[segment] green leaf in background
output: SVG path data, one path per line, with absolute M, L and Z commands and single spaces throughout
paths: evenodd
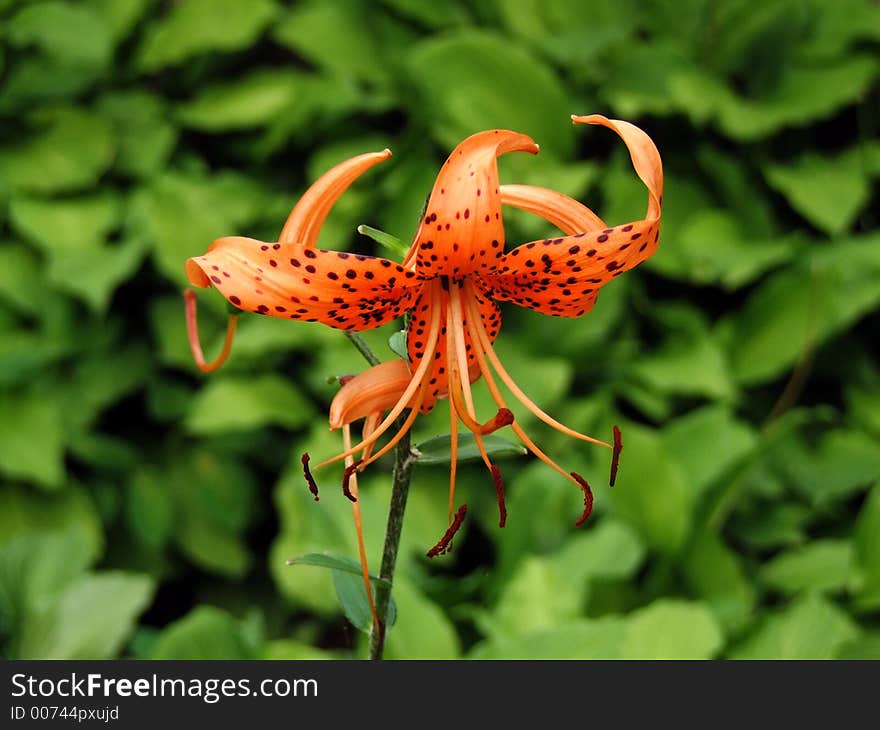
M 146 178 L 158 173 L 164 168 L 178 140 L 178 132 L 168 119 L 169 112 L 165 103 L 160 97 L 147 91 L 136 90 L 109 93 L 99 98 L 97 107 L 105 117 L 112 121 L 119 148 L 113 164 L 113 169 L 135 178 Z
M 18 47 L 35 46 L 43 53 L 65 64 L 90 68 L 102 68 L 110 62 L 113 48 L 113 41 L 109 27 L 102 16 L 91 8 L 73 3 L 48 0 L 25 5 L 7 21 L 5 36 L 11 44 Z
M 238 79 L 230 80 L 205 88 L 192 100 L 178 106 L 177 118 L 187 127 L 208 132 L 220 132 L 258 127 L 267 124 L 280 114 L 290 114 L 302 101 L 304 90 L 301 76 L 295 72 L 281 72 L 272 68 L 255 72 Z
M 708 659 L 714 657 L 722 645 L 722 634 L 712 613 L 703 604 L 677 600 L 665 599 L 656 601 L 647 607 L 635 611 L 627 617 L 627 629 L 622 648 L 622 658 L 659 659 Z
M 39 308 L 39 304 L 33 294 L 39 289 L 41 272 L 40 265 L 36 257 L 28 247 L 4 241 L 0 243 L 0 296 L 4 304 L 22 312 L 34 315 Z
M 857 215 L 870 199 L 870 181 L 864 153 L 858 146 L 836 157 L 824 157 L 813 154 L 805 154 L 789 165 L 777 164 L 767 165 L 764 170 L 768 182 L 786 197 L 792 207 L 815 226 L 830 236 L 840 235 L 850 229 Z
M 764 584 L 786 594 L 794 594 L 803 591 L 830 592 L 840 592 L 850 583 L 853 561 L 853 546 L 849 540 L 829 540 L 815 540 L 806 545 L 789 550 L 777 556 L 762 566 L 760 575 Z
M 684 471 L 678 462 L 663 447 L 662 441 L 656 433 L 635 424 L 624 424 L 622 428 L 624 448 L 616 485 L 609 493 L 614 513 L 632 525 L 658 551 L 668 554 L 675 553 L 683 544 L 691 525 L 693 500 Z
M 398 608 L 397 622 L 387 635 L 385 656 L 389 659 L 401 658 L 422 659 L 452 659 L 459 658 L 461 650 L 457 634 L 450 620 L 440 608 L 426 597 L 403 575 L 397 575 L 394 582 L 394 593 Z
M 586 595 L 585 581 L 564 573 L 554 560 L 543 557 L 529 556 L 520 563 L 518 572 L 501 593 L 496 609 L 483 623 L 484 632 L 493 637 L 509 637 L 521 632 L 529 632 L 575 619 L 579 614 Z
M 717 535 L 707 529 L 702 529 L 689 544 L 682 563 L 685 578 L 692 591 L 709 605 L 722 627 L 730 632 L 743 627 L 753 611 L 756 600 L 756 592 L 737 554 Z
M 663 429 L 662 438 L 670 453 L 676 456 L 688 475 L 690 488 L 695 497 L 700 497 L 711 484 L 728 469 L 752 451 L 758 442 L 758 436 L 746 422 L 736 418 L 728 407 L 718 404 L 695 409 L 683 416 L 668 423 Z
M 276 15 L 278 6 L 271 0 L 254 0 L 243 4 L 235 0 L 187 0 L 187 2 L 173 5 L 167 13 L 149 27 L 139 48 L 138 65 L 144 72 L 154 72 L 167 66 L 176 65 L 196 55 L 211 52 L 230 52 L 245 48 L 251 45 Z
M 593 620 L 583 619 L 510 639 L 488 642 L 477 646 L 471 658 L 487 659 L 709 659 L 717 653 L 722 643 L 722 635 L 711 613 L 703 604 L 672 600 L 659 600 L 624 617 L 610 617 Z
M 132 477 L 126 499 L 126 513 L 128 530 L 143 544 L 152 548 L 161 548 L 171 539 L 175 522 L 173 496 L 161 476 L 148 471 L 140 471 Z
M 121 201 L 117 195 L 105 194 L 71 197 L 55 200 L 23 196 L 12 197 L 9 210 L 10 221 L 17 232 L 35 243 L 49 256 L 98 248 L 106 239 L 110 232 L 118 227 L 122 214 Z
M 5 416 L 0 422 L 0 471 L 8 477 L 26 479 L 45 489 L 60 489 L 65 479 L 63 459 L 65 442 L 61 416 L 57 403 L 35 393 L 15 396 L 8 394 L 0 394 L 0 410 Z
M 201 605 L 182 618 L 168 625 L 158 636 L 149 653 L 149 658 L 159 660 L 248 660 L 256 658 L 254 650 L 249 644 L 241 622 L 222 609 L 207 605 Z
M 270 425 L 278 425 L 293 428 L 304 425 L 314 416 L 314 408 L 290 381 L 274 375 L 266 375 L 257 379 L 249 378 L 220 377 L 210 380 L 194 399 L 187 421 L 187 428 L 194 434 L 209 434 L 245 430 Z
M 777 273 L 766 281 L 754 292 L 738 315 L 729 336 L 733 373 L 744 385 L 760 382 L 775 376 L 795 362 L 799 355 L 818 345 L 874 308 L 880 301 L 880 244 L 877 236 L 862 236 L 821 248 L 804 265 Z
M 747 141 L 757 139 L 789 126 L 800 126 L 828 116 L 836 109 L 860 99 L 877 73 L 877 59 L 864 55 L 853 55 L 842 60 L 822 63 L 812 66 L 787 66 L 778 86 L 764 98 L 753 100 L 729 93 L 722 94 L 717 103 L 717 113 L 722 130 L 733 139 Z
M 625 580 L 633 575 L 643 560 L 645 549 L 637 534 L 623 523 L 604 518 L 598 525 L 582 534 L 574 534 L 554 553 L 542 556 L 529 556 L 520 562 L 518 571 L 505 586 L 491 615 L 483 621 L 485 633 L 492 637 L 503 638 L 573 620 L 580 614 L 585 603 L 593 580 Z
M 424 41 L 413 48 L 408 66 L 419 94 L 417 102 L 427 118 L 432 119 L 432 131 L 445 148 L 452 149 L 460 140 L 477 131 L 494 128 L 512 129 L 532 136 L 546 153 L 562 158 L 570 157 L 574 136 L 569 117 L 574 111 L 564 89 L 552 70 L 523 49 L 506 43 L 502 37 L 484 32 L 469 31 Z
M 150 0 L 86 0 L 83 4 L 95 11 L 109 29 L 113 38 L 117 41 L 121 40 L 128 36 L 134 26 L 140 19 L 150 4 Z
M 856 585 L 860 603 L 867 608 L 875 608 L 880 605 L 880 481 L 870 491 L 859 513 L 854 532 L 855 563 L 857 572 Z
M 448 464 L 451 457 L 450 434 L 433 437 L 415 446 L 416 458 L 417 463 L 428 465 L 443 464 Z M 482 437 L 483 445 L 490 459 L 497 459 L 523 455 L 529 452 L 521 445 L 494 434 Z M 457 460 L 461 462 L 480 459 L 481 454 L 473 434 L 468 432 L 457 434 Z
M 524 38 L 553 58 L 564 62 L 579 74 L 588 73 L 588 65 L 596 62 L 600 54 L 607 51 L 616 44 L 624 41 L 635 29 L 639 16 L 637 3 L 626 1 L 607 0 L 585 3 L 574 0 L 514 0 L 496 3 L 503 25 L 515 35 Z
M 182 284 L 186 282 L 183 263 L 188 257 L 199 255 L 218 237 L 233 234 L 242 224 L 257 220 L 267 202 L 264 190 L 256 181 L 234 173 L 215 173 L 210 175 L 174 172 L 165 172 L 134 193 L 130 204 L 127 231 L 135 238 L 144 237 L 153 247 L 153 254 L 162 272 L 171 280 Z
M 788 605 L 780 612 L 767 614 L 754 631 L 727 655 L 732 659 L 830 659 L 848 642 L 855 639 L 859 632 L 857 626 L 847 614 L 826 599 L 816 594 L 810 593 Z
M 676 235 L 668 237 L 667 256 L 654 264 L 664 274 L 684 279 L 696 284 L 720 284 L 729 289 L 735 289 L 757 278 L 766 271 L 790 260 L 797 250 L 798 241 L 792 236 L 754 236 L 729 212 L 720 209 L 704 208 L 692 212 L 683 222 Z M 712 241 L 712 247 L 706 247 L 706 241 Z
M 670 307 L 664 310 L 658 310 L 656 314 L 665 324 L 668 339 L 653 353 L 644 355 L 630 366 L 631 375 L 645 384 L 663 392 L 725 400 L 732 398 L 734 387 L 722 349 L 710 333 L 703 317 L 692 309 L 680 307 Z
M 34 115 L 33 121 L 38 131 L 13 145 L 3 145 L 0 149 L 0 181 L 13 190 L 42 193 L 65 192 L 92 187 L 110 165 L 116 150 L 116 143 L 111 125 L 102 117 L 77 107 L 62 106 L 41 110 Z
M 177 527 L 175 534 L 177 544 L 189 559 L 207 571 L 230 577 L 242 577 L 249 569 L 252 557 L 243 538 L 254 513 L 256 485 L 249 469 L 236 459 L 203 448 L 189 449 L 187 463 L 175 463 L 169 473 L 145 472 L 144 477 L 162 480 L 153 489 L 167 489 L 176 497 L 174 511 Z
M 131 633 L 138 616 L 150 602 L 154 589 L 154 580 L 146 576 L 115 571 L 108 571 L 84 576 L 63 591 L 56 602 L 29 616 L 22 633 L 21 656 L 33 659 L 107 659 L 117 656 L 124 642 Z
M 380 61 L 382 53 L 375 35 L 371 32 L 372 20 L 368 6 L 343 0 L 323 0 L 300 3 L 283 14 L 273 26 L 272 34 L 276 41 L 293 50 L 322 70 L 347 78 L 357 79 L 377 83 L 385 82 L 389 74 L 389 68 Z M 332 37 L 332 44 L 326 41 Z

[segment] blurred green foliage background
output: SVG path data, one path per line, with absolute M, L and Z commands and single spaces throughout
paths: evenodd
M 387 644 L 391 657 L 593 657 L 880 658 L 880 372 L 878 361 L 880 274 L 877 179 L 880 174 L 880 6 L 869 0 L 486 0 L 281 1 L 273 0 L 0 0 L 0 648 L 12 658 L 283 658 L 364 656 L 364 638 L 342 616 L 329 571 L 284 562 L 309 551 L 357 555 L 349 504 L 338 491 L 339 470 L 318 474 L 325 496 L 315 505 L 302 480 L 298 455 L 329 456 L 340 448 L 339 435 L 327 431 L 328 377 L 364 367 L 359 355 L 338 331 L 246 315 L 228 365 L 208 378 L 196 373 L 187 347 L 181 297 L 185 261 L 221 235 L 238 233 L 273 241 L 300 192 L 321 172 L 350 155 L 391 147 L 396 155 L 344 195 L 321 234 L 324 248 L 376 251 L 354 228 L 364 222 L 408 239 L 444 155 L 469 133 L 496 126 L 532 134 L 542 154 L 503 158 L 501 180 L 546 185 L 584 200 L 613 225 L 642 217 L 646 197 L 620 141 L 607 130 L 571 127 L 568 115 L 597 112 L 637 122 L 654 138 L 665 162 L 666 184 L 662 245 L 653 260 L 610 285 L 584 320 L 558 320 L 508 308 L 498 348 L 508 369 L 539 404 L 576 428 L 602 436 L 620 422 L 626 443 L 617 487 L 604 487 L 608 454 L 552 432 L 520 412 L 528 431 L 563 465 L 587 475 L 595 485 L 596 512 L 582 529 L 572 527 L 582 507 L 577 490 L 529 456 L 504 461 L 510 519 L 499 530 L 492 482 L 479 465 L 462 466 L 458 494 L 472 509 L 453 554 L 430 562 L 423 555 L 446 529 L 446 467 L 416 467 L 395 594 L 400 615 Z M 377 568 L 389 491 L 388 461 L 367 472 L 361 490 L 371 562 Z M 201 328 L 209 358 L 222 340 L 226 306 L 215 292 L 200 292 Z M 541 220 L 511 212 L 506 222 L 510 243 L 548 234 Z M 416 440 L 447 431 L 445 408 L 419 424 Z M 390 359 L 388 328 L 366 334 L 375 351 Z

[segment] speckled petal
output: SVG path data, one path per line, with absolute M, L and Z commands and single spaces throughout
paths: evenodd
M 424 277 L 442 275 L 458 277 L 493 266 L 504 252 L 504 230 L 501 215 L 501 201 L 496 160 L 499 155 L 512 151 L 538 152 L 538 147 L 530 137 L 507 130 L 490 130 L 473 135 L 460 144 L 445 162 L 436 180 L 414 243 L 416 254 L 416 270 Z
M 229 237 L 216 240 L 204 256 L 190 258 L 186 263 L 187 276 L 193 285 L 203 287 L 214 285 L 234 306 L 247 311 L 288 319 L 319 322 L 338 329 L 360 331 L 377 327 L 399 316 L 410 308 L 422 285 L 414 273 L 387 259 L 316 249 L 294 244 L 268 243 L 241 237 Z
M 648 205 L 645 219 L 619 226 L 582 231 L 572 235 L 525 244 L 504 255 L 498 262 L 495 272 L 482 277 L 496 299 L 515 303 L 552 316 L 579 317 L 588 312 L 595 302 L 600 287 L 652 256 L 658 246 L 661 211 L 663 178 L 661 161 L 655 146 L 647 134 L 630 123 L 607 119 L 599 114 L 586 117 L 573 117 L 574 122 L 602 125 L 612 129 L 619 134 L 628 147 L 637 173 L 648 188 Z

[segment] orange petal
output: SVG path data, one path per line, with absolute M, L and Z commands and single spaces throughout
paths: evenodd
M 336 429 L 377 412 L 381 413 L 392 408 L 396 404 L 411 381 L 412 375 L 405 361 L 401 359 L 395 359 L 372 367 L 347 381 L 334 397 L 330 407 L 329 420 L 331 429 Z
M 315 181 L 302 196 L 290 214 L 279 236 L 279 242 L 283 244 L 298 244 L 313 248 L 317 243 L 319 231 L 331 208 L 350 185 L 362 174 L 374 165 L 391 157 L 391 151 L 386 149 L 381 152 L 362 154 L 338 164 Z
M 413 245 L 416 252 L 416 270 L 425 277 L 441 275 L 458 276 L 492 266 L 503 253 L 504 232 L 501 216 L 501 201 L 496 160 L 499 155 L 512 151 L 538 152 L 538 147 L 530 137 L 507 130 L 490 130 L 470 136 L 456 148 L 444 164 L 437 178 Z
M 629 123 L 594 115 L 585 117 L 573 117 L 575 123 L 599 124 L 610 127 L 619 134 L 629 148 L 635 169 L 648 188 L 648 209 L 644 220 L 598 230 L 591 228 L 569 236 L 528 243 L 510 251 L 497 262 L 495 273 L 481 275 L 496 299 L 511 302 L 553 316 L 579 317 L 588 312 L 595 303 L 600 287 L 652 256 L 658 247 L 661 210 L 663 175 L 659 154 L 650 138 L 641 130 Z
M 373 328 L 390 321 L 409 309 L 422 284 L 413 273 L 386 259 L 308 248 L 298 244 L 272 244 L 241 237 L 229 237 L 216 240 L 204 256 L 189 258 L 186 263 L 187 276 L 193 285 L 201 287 L 213 285 L 235 306 L 248 311 L 288 319 L 319 322 L 338 329 L 359 331 Z
M 605 126 L 616 132 L 627 146 L 636 172 L 648 189 L 649 196 L 646 220 L 660 220 L 663 190 L 663 176 L 662 165 L 658 150 L 649 136 L 639 128 L 626 121 L 609 119 L 601 115 L 580 116 L 572 115 L 573 124 L 588 124 Z
M 567 234 L 571 234 L 598 229 L 603 229 L 607 227 L 603 220 L 590 209 L 569 196 L 546 188 L 526 185 L 501 185 L 500 190 L 501 200 L 503 204 L 522 209 L 541 216 Z

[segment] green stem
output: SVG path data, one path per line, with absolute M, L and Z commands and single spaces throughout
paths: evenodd
M 344 334 L 349 339 L 368 362 L 370 365 L 375 366 L 380 364 L 381 362 L 366 342 L 357 332 L 345 331 Z
M 382 659 L 386 634 L 386 620 L 390 603 L 393 580 L 402 531 L 404 517 L 413 467 L 415 460 L 411 448 L 410 435 L 408 431 L 397 445 L 395 451 L 395 462 L 392 474 L 392 491 L 383 550 L 383 555 L 379 576 L 388 583 L 377 582 L 375 595 L 377 613 L 381 620 L 379 629 L 371 632 L 369 658 L 375 660 Z M 344 333 L 371 365 L 379 365 L 380 361 L 360 335 L 354 332 Z M 396 423 L 398 430 L 404 426 L 408 414 L 405 410 Z
M 415 461 L 410 446 L 410 435 L 408 431 L 398 444 L 395 451 L 395 462 L 392 477 L 392 489 L 381 565 L 379 576 L 388 582 L 376 584 L 376 608 L 381 621 L 379 629 L 371 633 L 369 658 L 375 660 L 382 659 L 386 632 L 386 619 L 390 602 L 393 579 L 400 542 L 413 465 Z

